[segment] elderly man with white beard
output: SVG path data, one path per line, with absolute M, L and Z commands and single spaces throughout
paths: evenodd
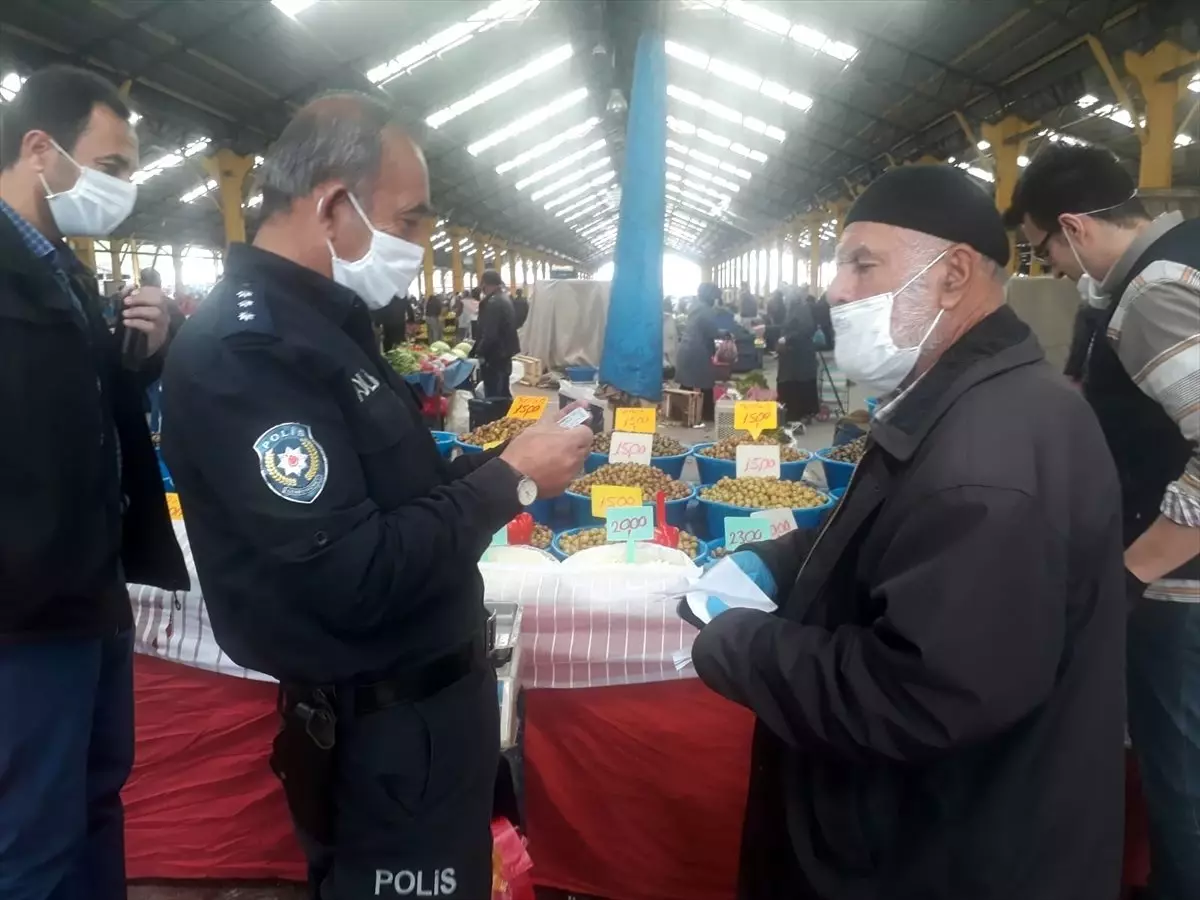
M 1125 609 L 1118 482 L 1094 416 L 1083 399 L 1048 365 L 1033 333 L 1003 302 L 1009 242 L 993 201 L 956 168 L 914 165 L 890 170 L 857 198 L 837 251 L 838 274 L 829 290 L 838 366 L 868 392 L 885 396 L 849 491 L 819 534 L 802 531 L 740 549 L 731 558 L 779 607 L 775 613 L 708 605 L 716 614 L 696 638 L 693 660 L 705 684 L 758 716 L 738 887 L 741 900 L 1093 900 L 1117 895 L 1122 843 Z

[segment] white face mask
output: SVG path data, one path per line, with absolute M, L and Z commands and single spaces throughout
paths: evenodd
M 910 373 L 915 365 L 924 344 L 937 325 L 944 311 L 940 309 L 916 346 L 905 348 L 896 347 L 891 332 L 892 314 L 895 298 L 944 256 L 944 251 L 895 291 L 877 295 L 858 301 L 832 306 L 830 311 L 835 337 L 835 357 L 838 367 L 851 379 L 870 391 L 881 395 L 893 392 Z
M 54 147 L 80 170 L 80 175 L 72 188 L 56 194 L 52 192 L 43 175 L 39 173 L 46 195 L 50 211 L 56 225 L 62 235 L 74 237 L 105 237 L 118 227 L 131 213 L 136 201 L 137 185 L 95 169 L 81 166 L 55 142 Z
M 424 248 L 374 228 L 369 221 L 356 198 L 351 194 L 349 198 L 355 209 L 371 232 L 370 246 L 364 256 L 354 261 L 343 260 L 338 257 L 331 242 L 327 241 L 332 258 L 332 276 L 334 281 L 354 291 L 370 309 L 377 310 L 386 307 L 396 295 L 404 295 L 415 278 L 424 256 Z

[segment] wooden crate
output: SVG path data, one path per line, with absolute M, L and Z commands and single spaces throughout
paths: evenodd
M 682 424 L 689 427 L 700 424 L 702 420 L 703 396 L 700 392 L 686 390 L 675 388 L 664 388 L 660 409 L 660 414 L 663 420 L 678 421 Z
M 514 361 L 521 363 L 524 368 L 524 376 L 519 383 L 534 387 L 545 373 L 546 369 L 545 364 L 539 359 L 535 357 L 523 355 L 518 355 L 514 357 Z

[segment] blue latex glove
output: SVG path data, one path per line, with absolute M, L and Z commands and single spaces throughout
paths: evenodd
M 754 551 L 740 550 L 728 556 L 750 579 L 753 583 L 769 597 L 773 599 L 776 589 L 775 579 L 763 561 Z M 706 600 L 706 609 L 711 619 L 730 609 L 723 600 L 710 595 Z M 689 622 L 700 629 L 704 624 L 696 620 L 687 608 L 685 600 L 680 602 L 679 613 Z M 716 563 L 714 562 L 706 566 L 706 570 Z

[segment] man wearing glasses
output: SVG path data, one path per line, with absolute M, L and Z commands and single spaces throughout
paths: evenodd
M 1200 446 L 1200 223 L 1173 212 L 1151 219 L 1137 194 L 1132 178 L 1109 152 L 1100 148 L 1053 145 L 1037 156 L 1021 175 L 1005 222 L 1022 227 L 1037 256 L 1046 260 L 1054 271 L 1078 280 L 1083 273 L 1094 279 L 1102 313 L 1083 378 L 1083 389 L 1101 424 L 1121 477 L 1126 566 L 1133 605 L 1128 630 L 1129 727 L 1138 754 L 1150 817 L 1154 897 L 1169 900 L 1200 897 Z

